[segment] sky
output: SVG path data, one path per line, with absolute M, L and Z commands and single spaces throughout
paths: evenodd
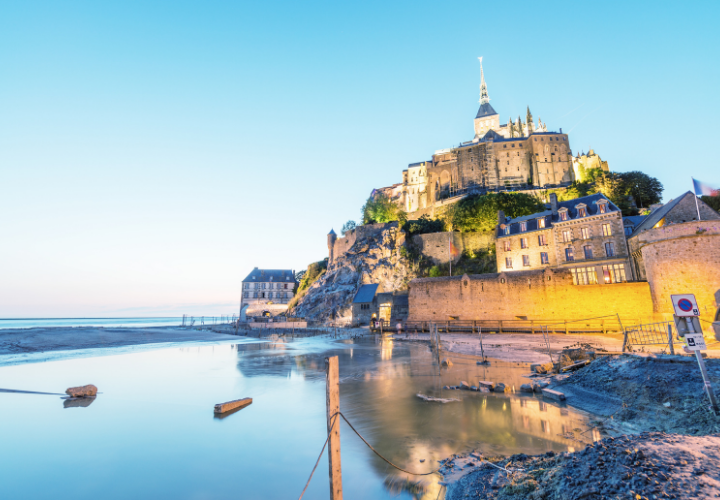
M 526 106 L 552 130 L 564 129 L 574 154 L 592 148 L 617 172 L 640 170 L 658 178 L 665 185 L 665 202 L 691 189 L 690 176 L 719 187 L 720 165 L 714 150 L 720 99 L 717 89 L 720 3 L 716 2 L 402 2 L 84 1 L 0 2 L 0 318 L 41 317 L 84 317 L 233 314 L 238 308 L 241 281 L 254 267 L 299 270 L 327 256 L 326 233 L 360 217 L 360 209 L 372 189 L 399 182 L 407 164 L 430 159 L 434 151 L 472 139 L 479 88 L 478 56 L 482 56 L 489 96 L 502 124 L 525 114 Z

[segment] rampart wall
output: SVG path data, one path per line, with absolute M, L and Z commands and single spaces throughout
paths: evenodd
M 409 321 L 446 321 L 450 319 L 471 320 L 507 320 L 520 319 L 561 321 L 619 314 L 623 322 L 633 323 L 651 320 L 653 316 L 653 303 L 648 283 L 638 282 L 576 286 L 572 284 L 571 273 L 566 270 L 539 270 L 454 277 L 414 279 L 410 284 L 409 299 Z
M 717 306 L 714 294 L 720 287 L 720 221 L 712 220 L 672 224 L 641 232 L 630 240 L 632 252 L 640 252 L 652 295 L 656 313 L 673 314 L 670 294 L 694 293 L 700 308 L 701 318 L 711 320 Z
M 412 240 L 415 246 L 420 250 L 421 254 L 427 258 L 435 264 L 442 263 L 448 263 L 450 258 L 449 249 L 449 239 L 452 237 L 453 244 L 458 251 L 458 253 L 452 262 L 457 262 L 464 250 L 470 250 L 474 251 L 485 250 L 491 247 L 495 242 L 495 237 L 494 232 L 480 233 L 440 232 L 442 233 L 431 233 L 421 234 L 413 236 Z

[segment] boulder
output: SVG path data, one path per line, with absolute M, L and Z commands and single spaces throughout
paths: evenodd
M 565 394 L 559 391 L 557 391 L 549 389 L 543 389 L 542 391 L 543 397 L 559 401 L 563 401 L 566 399 Z
M 543 374 L 550 373 L 553 371 L 554 367 L 553 363 L 547 363 L 543 364 L 535 364 L 531 365 L 532 370 L 536 373 Z
M 503 383 L 497 383 L 494 388 L 494 392 L 510 392 L 511 388 L 504 385 L 506 384 Z
M 533 393 L 534 391 L 534 385 L 532 384 L 522 384 L 520 387 L 520 391 L 526 393 Z
M 448 358 L 444 358 L 441 363 L 443 367 L 444 366 L 450 367 L 453 365 L 452 361 Z
M 495 387 L 495 383 L 488 381 L 480 381 L 479 380 L 478 385 L 480 388 L 484 388 L 490 391 L 493 391 Z
M 97 387 L 92 384 L 78 387 L 73 387 L 69 388 L 65 391 L 69 396 L 77 398 L 80 397 L 95 397 L 98 391 Z
M 468 390 L 470 389 L 470 385 L 465 381 L 461 381 L 460 384 L 460 388 L 463 389 Z

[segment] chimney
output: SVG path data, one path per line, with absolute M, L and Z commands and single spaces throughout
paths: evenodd
M 550 203 L 553 216 L 557 214 L 558 206 L 557 196 L 556 193 L 551 193 L 550 196 Z
M 505 216 L 504 212 L 501 210 L 499 210 L 498 213 L 498 225 L 504 224 L 506 219 Z

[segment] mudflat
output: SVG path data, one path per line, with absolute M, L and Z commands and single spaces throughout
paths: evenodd
M 0 330 L 0 355 L 30 353 L 125 346 L 155 343 L 161 343 L 193 341 L 225 341 L 233 337 L 226 334 L 174 327 L 125 328 L 79 327 L 48 327 L 46 328 L 16 329 Z

